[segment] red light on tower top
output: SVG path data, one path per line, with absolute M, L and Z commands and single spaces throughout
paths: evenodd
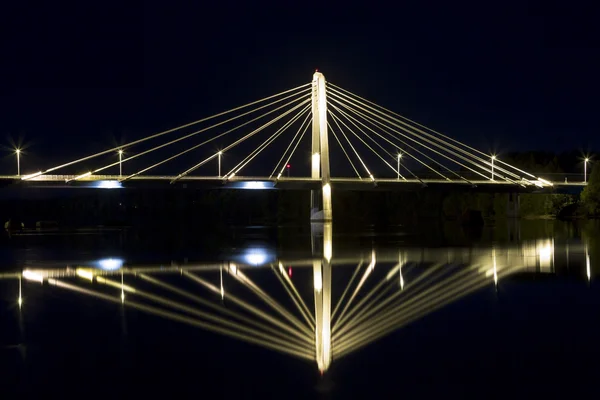
M 291 168 L 291 164 L 288 164 L 287 163 L 286 168 L 290 169 L 288 168 Z

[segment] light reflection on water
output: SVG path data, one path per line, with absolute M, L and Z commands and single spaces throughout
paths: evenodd
M 27 291 L 35 289 L 35 285 L 47 285 L 52 293 L 64 291 L 127 307 L 165 319 L 189 325 L 315 363 L 322 374 L 328 370 L 332 362 L 343 362 L 344 357 L 431 313 L 487 286 L 499 287 L 507 279 L 539 275 L 554 275 L 562 273 L 564 269 L 581 270 L 576 275 L 588 281 L 593 281 L 593 266 L 588 243 L 584 241 L 563 241 L 547 238 L 517 243 L 467 247 L 444 247 L 432 248 L 414 247 L 378 248 L 337 251 L 331 225 L 313 227 L 312 251 L 299 257 L 281 257 L 267 246 L 252 246 L 237 252 L 228 260 L 216 262 L 174 263 L 168 266 L 128 265 L 121 258 L 108 258 L 81 265 L 58 268 L 32 268 L 0 274 L 4 286 L 12 280 L 19 288 L 19 294 L 15 301 L 27 313 Z

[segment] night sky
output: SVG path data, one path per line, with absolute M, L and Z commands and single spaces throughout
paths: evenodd
M 600 62 L 599 33 L 592 8 L 578 7 L 575 2 L 502 2 L 500 6 L 487 4 L 433 3 L 390 8 L 346 2 L 335 5 L 325 2 L 281 2 L 273 3 L 225 2 L 196 2 L 183 8 L 167 2 L 146 2 L 115 7 L 103 2 L 86 2 L 62 8 L 49 4 L 9 11 L 12 17 L 4 29 L 3 86 L 0 92 L 0 133 L 7 148 L 13 141 L 27 147 L 23 162 L 25 171 L 41 169 L 182 124 L 310 81 L 317 67 L 329 81 L 484 151 L 497 152 L 537 150 L 561 151 L 575 149 L 585 152 L 600 149 L 597 122 Z M 14 156 L 6 152 L 1 168 L 14 168 Z

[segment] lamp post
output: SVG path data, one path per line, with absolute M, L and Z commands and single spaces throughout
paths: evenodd
M 221 161 L 222 151 L 219 151 L 218 154 L 218 177 L 221 177 Z
M 585 158 L 584 163 L 584 183 L 587 183 L 587 165 L 589 161 L 589 158 Z
M 397 178 L 399 181 L 400 177 L 400 170 L 402 154 L 399 153 L 397 157 Z
M 496 160 L 496 156 L 494 155 L 492 155 L 491 160 L 491 179 L 493 182 L 494 178 L 494 161 Z
M 21 151 L 20 149 L 16 149 L 15 151 L 17 160 L 17 176 L 20 176 L 20 155 Z
M 123 177 L 122 176 L 122 160 L 123 150 L 121 149 L 118 150 L 119 158 L 119 178 Z

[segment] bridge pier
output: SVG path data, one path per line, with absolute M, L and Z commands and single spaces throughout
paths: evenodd
M 321 178 L 322 186 L 320 190 L 315 190 L 311 191 L 311 222 L 332 222 L 332 209 L 329 158 L 328 136 L 327 125 L 327 103 L 325 81 L 323 74 L 319 72 L 315 72 L 313 76 L 312 87 L 312 146 L 311 169 L 311 178 L 316 179 Z

